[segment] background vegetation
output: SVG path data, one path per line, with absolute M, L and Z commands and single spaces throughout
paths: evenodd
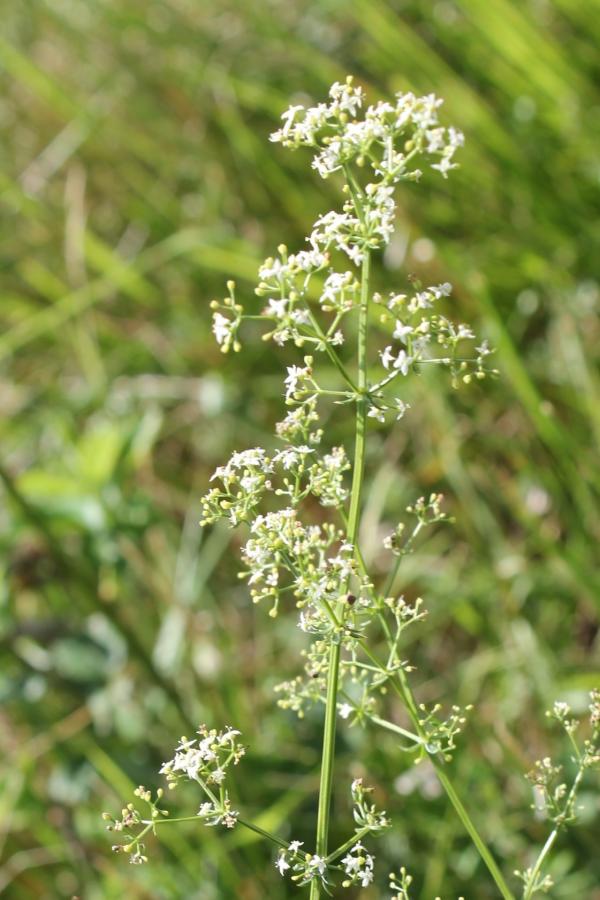
M 250 299 L 258 264 L 283 237 L 294 248 L 336 189 L 307 173 L 308 158 L 270 145 L 267 138 L 282 110 L 296 97 L 319 100 L 331 82 L 353 72 L 376 98 L 404 88 L 446 97 L 445 118 L 467 133 L 461 170 L 446 184 L 432 177 L 403 191 L 398 234 L 377 277 L 381 288 L 401 286 L 409 272 L 455 284 L 456 316 L 476 324 L 497 347 L 501 379 L 454 395 L 442 379 L 422 378 L 411 395 L 412 412 L 390 435 L 373 428 L 364 542 L 374 567 L 388 565 L 378 542 L 414 495 L 441 489 L 458 524 L 441 529 L 406 561 L 401 589 L 425 596 L 431 615 L 409 655 L 419 665 L 420 697 L 477 706 L 453 768 L 476 818 L 507 874 L 527 864 L 527 849 L 547 833 L 530 809 L 531 791 L 522 776 L 536 757 L 562 749 L 542 713 L 557 698 L 582 706 L 586 690 L 599 683 L 598 450 L 600 424 L 598 243 L 600 239 L 600 6 L 596 0 L 299 0 L 201 0 L 25 0 L 3 6 L 0 177 L 4 220 L 0 349 L 2 585 L 0 599 L 0 892 L 12 898 L 283 898 L 289 891 L 273 870 L 270 849 L 237 830 L 227 837 L 199 827 L 167 828 L 147 867 L 130 867 L 112 853 L 99 813 L 118 809 L 134 784 L 157 785 L 157 767 L 198 721 L 239 726 L 251 750 L 237 776 L 244 811 L 284 836 L 310 834 L 319 758 L 320 716 L 299 721 L 275 708 L 270 686 L 296 671 L 300 634 L 284 616 L 273 622 L 252 607 L 234 574 L 229 533 L 198 528 L 199 500 L 211 472 L 232 450 L 268 441 L 281 404 L 281 358 L 259 341 L 238 357 L 221 357 L 210 335 L 209 302 L 232 275 Z M 340 773 L 369 773 L 397 826 L 378 852 L 381 873 L 403 863 L 416 875 L 417 898 L 493 898 L 493 888 L 426 767 L 406 770 L 393 740 L 354 730 L 340 738 Z M 557 898 L 598 898 L 597 798 L 588 793 L 580 827 L 561 839 L 553 866 Z M 182 790 L 177 803 L 193 813 L 198 798 Z

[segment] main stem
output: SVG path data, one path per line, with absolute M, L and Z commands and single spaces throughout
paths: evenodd
M 347 540 L 355 546 L 357 540 L 364 469 L 367 404 L 367 331 L 370 267 L 370 251 L 366 250 L 362 263 L 360 304 L 358 330 L 358 393 L 356 404 L 355 447 L 350 505 L 347 528 Z M 335 749 L 335 741 L 341 644 L 339 635 L 333 635 L 329 652 L 326 707 L 321 768 L 316 839 L 316 853 L 323 858 L 327 857 L 331 795 Z M 311 881 L 310 900 L 319 900 L 321 894 L 318 879 Z

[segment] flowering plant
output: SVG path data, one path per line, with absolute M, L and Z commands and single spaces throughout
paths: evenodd
M 226 787 L 228 766 L 237 764 L 244 752 L 234 728 L 219 732 L 202 727 L 197 741 L 183 738 L 173 757 L 161 770 L 173 788 L 182 777 L 197 782 L 205 797 L 196 816 L 206 825 L 245 826 L 273 841 L 279 850 L 274 864 L 279 874 L 309 888 L 311 900 L 316 900 L 336 887 L 367 886 L 374 880 L 374 855 L 364 846 L 391 824 L 385 814 L 377 810 L 360 778 L 351 784 L 355 830 L 337 849 L 328 846 L 337 721 L 389 730 L 400 738 L 403 752 L 430 760 L 442 786 L 502 897 L 514 897 L 456 791 L 447 768 L 468 711 L 453 705 L 448 712 L 418 704 L 409 679 L 412 667 L 403 654 L 405 631 L 426 616 L 421 598 L 411 603 L 393 592 L 398 566 L 421 530 L 446 519 L 439 494 L 417 499 L 406 511 L 415 524 L 400 523 L 384 542 L 393 559 L 387 581 L 381 585 L 368 572 L 359 543 L 368 420 L 401 419 L 408 409 L 404 381 L 431 365 L 447 369 L 454 387 L 487 377 L 490 349 L 485 341 L 477 343 L 471 327 L 453 321 L 444 314 L 452 289 L 448 282 L 427 287 L 413 279 L 403 291 L 382 295 L 371 291 L 372 257 L 386 247 L 394 228 L 396 187 L 402 182 L 418 182 L 426 165 L 445 178 L 456 167 L 455 154 L 464 142 L 460 131 L 438 124 L 439 98 L 406 94 L 364 108 L 364 91 L 350 79 L 332 86 L 328 101 L 311 108 L 291 106 L 271 140 L 293 150 L 307 146 L 313 153 L 312 166 L 322 178 L 340 177 L 343 193 L 342 207 L 318 216 L 305 247 L 292 253 L 283 245 L 260 266 L 257 293 L 263 309 L 247 313 L 236 297 L 235 283 L 229 281 L 227 298 L 213 303 L 213 332 L 223 352 L 240 350 L 244 321 L 257 320 L 265 325 L 264 338 L 281 346 L 292 344 L 302 355 L 288 366 L 283 386 L 287 415 L 275 426 L 280 448 L 272 452 L 260 447 L 235 452 L 212 476 L 212 485 L 202 500 L 202 524 L 208 526 L 222 519 L 245 530 L 241 576 L 247 580 L 252 601 L 267 606 L 270 617 L 295 609 L 299 628 L 307 635 L 304 672 L 276 687 L 279 705 L 302 716 L 311 704 L 324 707 L 323 741 L 314 848 L 308 852 L 300 840 L 284 841 L 244 819 L 233 809 Z M 109 826 L 119 831 L 141 824 L 141 831 L 119 847 L 136 862 L 144 861 L 142 837 L 167 819 L 143 787 L 137 793 L 152 809 L 147 820 L 131 805 Z M 354 449 L 327 445 L 319 420 L 323 403 L 353 409 Z M 401 699 L 407 716 L 403 725 L 385 718 L 384 695 L 391 691 Z M 403 868 L 389 879 L 395 897 L 407 899 L 412 877 Z M 523 875 L 526 897 L 543 888 L 539 863 Z M 562 825 L 574 809 L 571 794 L 553 800 Z M 585 769 L 598 753 L 587 748 Z M 554 774 L 542 766 L 543 784 Z M 384 642 L 385 657 L 374 650 Z

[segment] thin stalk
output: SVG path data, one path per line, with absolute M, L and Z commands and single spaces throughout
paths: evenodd
M 320 341 L 323 343 L 325 350 L 331 361 L 338 370 L 345 381 L 355 394 L 357 391 L 357 387 L 337 354 L 332 348 L 317 319 L 307 302 L 306 308 L 311 324 Z
M 370 253 L 366 250 L 362 264 L 360 305 L 358 329 L 358 393 L 356 404 L 355 448 L 351 494 L 347 530 L 348 541 L 355 545 L 357 540 L 364 469 L 367 408 L 367 333 L 370 267 Z M 327 855 L 334 757 L 341 645 L 338 638 L 333 638 L 331 644 L 329 654 L 327 686 L 327 702 L 324 729 L 316 839 L 316 853 L 324 859 Z M 319 900 L 321 892 L 318 880 L 314 879 L 311 883 L 310 900 Z
M 354 834 L 343 844 L 336 850 L 327 857 L 327 864 L 334 862 L 348 850 L 353 847 L 357 843 L 362 840 L 362 838 L 372 830 L 370 827 L 364 827 Z
M 514 896 L 508 887 L 501 872 L 496 863 L 491 853 L 484 842 L 457 794 L 455 789 L 443 768 L 442 764 L 432 756 L 430 758 L 436 771 L 437 776 L 465 829 L 471 838 L 482 860 L 485 864 L 504 900 L 514 900 Z
M 199 822 L 198 815 L 173 818 L 168 818 L 144 819 L 140 822 L 148 827 L 135 838 L 138 842 L 150 829 L 167 824 L 183 823 L 188 822 Z M 288 849 L 289 843 L 281 839 L 251 822 L 240 817 L 238 817 L 237 821 L 239 825 L 257 834 L 284 849 Z
M 545 859 L 552 847 L 559 833 L 559 829 L 557 826 L 549 835 L 537 859 L 534 867 L 531 872 L 525 891 L 523 895 L 523 900 L 530 900 L 534 891 L 534 887 L 539 876 Z
M 427 754 L 433 766 L 441 785 L 494 881 L 504 900 L 514 900 L 514 896 L 508 887 L 501 872 L 459 797 L 443 765 L 437 758 L 435 754 Z M 396 673 L 397 679 L 391 679 L 391 684 L 404 703 L 415 730 L 423 744 L 427 746 L 427 737 L 423 729 L 419 718 L 417 705 L 404 672 L 400 670 Z M 368 657 L 384 671 L 383 666 L 371 652 L 364 641 L 360 641 L 360 646 Z
M 407 738 L 419 746 L 424 746 L 424 742 L 422 738 L 415 734 L 387 720 L 383 719 L 375 715 L 368 717 L 373 723 L 388 730 Z
M 523 900 L 529 900 L 533 894 L 536 882 L 541 872 L 543 864 L 559 833 L 561 826 L 565 822 L 558 822 L 555 827 L 548 837 L 534 864 L 523 895 Z M 584 770 L 582 766 L 578 771 L 565 802 L 564 809 L 569 809 L 573 803 L 583 776 Z M 579 748 L 575 745 L 578 758 L 580 757 L 580 753 Z

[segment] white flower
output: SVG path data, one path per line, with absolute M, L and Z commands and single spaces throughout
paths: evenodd
M 340 716 L 344 719 L 348 719 L 354 708 L 348 703 L 343 703 L 339 708 L 339 712 Z
M 430 287 L 430 290 L 436 299 L 439 299 L 444 296 L 450 296 L 452 290 L 452 286 L 450 282 L 446 282 L 439 285 Z
M 296 840 L 291 841 L 288 846 L 288 851 L 293 854 L 297 853 L 302 846 L 304 846 L 304 843 Z
M 431 164 L 431 168 L 439 171 L 446 179 L 450 170 L 458 168 L 458 164 L 452 163 L 450 156 L 445 155 L 438 164 Z
M 284 122 L 284 125 L 282 131 L 287 134 L 289 132 L 297 113 L 304 110 L 304 107 L 301 105 L 295 105 L 297 106 L 292 106 L 282 113 L 281 118 Z
M 409 325 L 405 324 L 398 320 L 396 320 L 396 326 L 393 335 L 393 337 L 401 340 L 405 345 L 407 343 L 406 339 L 409 335 L 413 333 L 413 327 Z
M 308 367 L 301 367 L 294 365 L 287 368 L 287 376 L 284 382 L 286 389 L 286 399 L 292 399 L 298 388 L 299 382 L 310 374 L 310 371 Z
M 451 126 L 447 130 L 448 133 L 449 143 L 451 147 L 456 148 L 464 146 L 464 134 L 460 131 Z
M 364 887 L 368 886 L 373 881 L 374 873 L 374 857 L 367 852 L 362 844 L 358 842 L 341 861 L 344 868 L 345 873 L 350 876 L 351 883 L 359 883 Z
M 382 363 L 385 369 L 389 369 L 391 365 L 394 369 L 398 369 L 405 377 L 414 358 L 408 356 L 404 350 L 400 350 L 396 357 L 393 355 L 391 346 L 387 346 L 380 354 Z
M 286 870 L 290 869 L 290 865 L 289 865 L 283 852 L 282 852 L 275 863 L 275 865 L 279 872 L 281 876 L 284 876 Z
M 287 298 L 279 299 L 271 298 L 265 311 L 267 315 L 272 315 L 277 318 L 281 318 L 285 317 L 287 310 L 288 300 Z
M 381 360 L 382 364 L 386 370 L 390 368 L 394 360 L 391 344 L 384 349 L 384 351 L 380 352 Z
M 309 864 L 309 868 L 317 872 L 321 875 L 323 875 L 326 869 L 326 859 L 316 854 L 310 858 Z
M 340 249 L 343 249 L 351 260 L 356 266 L 360 266 L 362 264 L 364 257 L 364 252 L 356 245 L 349 246 L 346 244 L 340 244 Z
M 362 105 L 364 94 L 363 90 L 360 86 L 354 87 L 350 80 L 343 84 L 336 82 L 330 88 L 329 95 L 334 102 L 330 108 L 349 113 L 350 116 L 354 117 Z
M 225 345 L 231 338 L 233 331 L 233 325 L 230 320 L 219 312 L 215 312 L 213 315 L 213 325 L 212 330 L 219 345 Z
M 367 415 L 368 417 L 375 418 L 378 422 L 383 423 L 385 422 L 385 414 L 384 410 L 371 404 L 369 408 Z
M 280 463 L 284 469 L 289 470 L 300 462 L 307 455 L 314 452 L 314 448 L 302 445 L 303 446 L 285 448 L 277 453 L 273 458 L 273 463 Z

